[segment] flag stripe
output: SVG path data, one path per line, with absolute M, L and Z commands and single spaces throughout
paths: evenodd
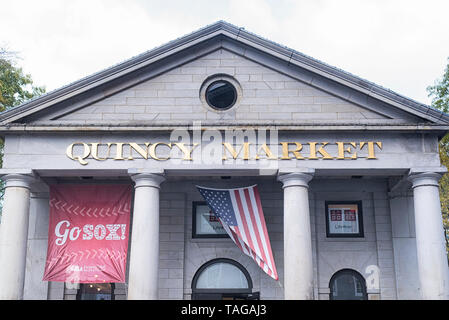
M 269 256 L 267 245 L 267 241 L 264 241 L 268 238 L 264 231 L 262 224 L 260 220 L 260 210 L 257 205 L 255 197 L 254 188 L 245 189 L 245 193 L 247 200 L 248 206 L 252 214 L 252 220 L 254 227 L 257 231 L 257 238 L 262 255 L 262 258 L 265 263 L 263 268 L 265 272 L 267 272 L 271 277 L 273 268 L 272 265 L 272 261 L 266 258 Z
M 264 232 L 263 225 L 260 219 L 260 210 L 258 206 L 257 205 L 254 190 L 251 188 L 248 192 L 248 197 L 250 200 L 252 209 L 253 208 L 255 208 L 254 213 L 255 211 L 254 218 L 254 223 L 256 226 L 259 234 L 259 238 L 266 239 L 268 235 Z M 272 269 L 272 265 L 270 260 L 267 260 L 268 254 L 267 242 L 265 241 L 261 241 L 262 254 L 263 259 L 269 264 L 269 268 Z
M 248 228 L 248 224 L 246 220 L 245 214 L 239 214 L 241 215 L 237 215 L 237 217 L 240 217 L 242 222 L 243 227 L 246 237 L 246 241 L 244 238 L 244 241 L 251 249 L 254 248 L 251 235 L 249 230 Z M 235 190 L 234 189 L 234 193 L 239 212 L 244 213 L 244 211 L 241 199 L 239 189 Z M 257 256 L 253 250 L 251 250 L 252 255 L 255 260 L 257 260 Z
M 252 188 L 248 190 L 249 196 L 251 200 L 251 207 L 254 208 L 254 213 L 255 211 L 254 217 L 255 223 L 261 239 L 268 239 L 268 234 L 264 232 L 264 228 L 263 227 L 265 224 L 263 219 L 263 215 L 262 217 L 260 212 L 261 208 L 258 207 L 257 202 L 253 188 Z M 268 252 L 267 241 L 261 241 L 262 243 L 262 249 L 264 261 L 265 261 L 269 264 L 270 270 L 272 267 L 271 261 L 267 260 L 266 260 L 268 256 Z M 269 241 L 268 244 L 269 246 Z
M 261 260 L 261 258 L 257 251 L 257 248 L 255 244 L 255 235 L 253 230 L 252 229 L 250 221 L 250 217 L 248 216 L 247 207 L 242 189 L 236 190 L 237 193 L 238 191 L 238 199 L 239 199 L 238 203 L 240 203 L 241 207 L 239 208 L 242 218 L 243 223 L 244 221 L 244 226 L 245 230 L 249 236 L 248 241 L 246 244 L 250 249 L 252 251 L 252 255 L 257 264 L 259 264 Z
M 260 195 L 257 187 L 254 187 L 253 189 L 257 206 L 258 207 L 259 217 L 262 223 L 263 232 L 266 239 L 269 239 L 268 234 L 268 233 L 263 215 L 262 207 L 260 199 Z M 272 270 L 274 274 L 274 279 L 278 280 L 278 276 L 274 263 L 271 246 L 269 240 L 265 243 L 267 244 L 267 248 L 269 255 L 269 261 L 271 262 L 272 266 Z
M 254 259 L 251 248 L 245 243 L 243 241 L 241 237 L 240 232 L 238 227 L 232 227 L 233 231 L 234 229 L 235 231 L 233 235 L 237 240 L 242 251 L 247 255 L 253 258 Z
M 247 236 L 242 219 L 241 215 L 236 212 L 235 216 L 236 216 L 237 225 L 241 227 L 236 230 L 239 237 L 243 242 L 244 243 L 248 243 L 248 242 L 247 238 L 249 237 L 249 235 Z M 233 191 L 229 191 L 229 192 L 233 207 L 234 207 L 234 211 L 238 211 L 239 210 L 239 206 L 237 202 L 236 195 Z M 253 258 L 254 259 L 255 258 L 252 253 L 250 249 L 247 254 Z
M 239 189 L 239 194 L 242 205 L 243 210 L 243 214 L 247 223 L 246 224 L 247 228 L 248 228 L 251 240 L 253 242 L 251 246 L 258 259 L 257 260 L 258 263 L 262 257 L 260 249 L 259 244 L 257 241 L 258 232 L 254 228 L 252 220 L 250 208 L 246 198 L 245 191 L 247 189 Z
M 238 248 L 248 255 L 249 253 L 245 247 L 241 245 L 243 244 L 242 243 L 238 236 L 236 232 L 235 232 L 224 223 L 223 223 L 221 219 L 220 220 L 221 222 L 226 231 L 230 236 L 233 241 L 237 246 Z
M 242 239 L 242 236 L 238 227 L 231 227 L 231 231 L 233 235 L 233 236 L 238 243 L 238 245 L 241 249 L 246 255 L 251 256 L 251 251 L 246 245 Z
M 250 226 L 253 230 L 253 232 L 255 235 L 256 245 L 257 243 L 256 251 L 259 257 L 261 257 L 263 261 L 266 261 L 266 258 L 261 239 L 260 235 L 260 231 L 257 225 L 253 208 L 248 188 L 243 189 L 244 197 L 244 198 L 246 202 L 246 206 L 247 210 L 245 210 L 245 214 L 247 211 L 249 214 L 249 218 L 251 222 Z

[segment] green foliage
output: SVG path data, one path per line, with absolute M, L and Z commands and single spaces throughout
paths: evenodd
M 427 87 L 427 91 L 432 98 L 432 106 L 435 108 L 447 113 L 449 110 L 449 57 L 448 59 L 448 64 L 444 72 L 442 79 L 436 81 L 435 85 Z
M 427 89 L 430 97 L 432 97 L 432 106 L 444 112 L 449 112 L 449 57 L 448 60 L 448 64 L 445 69 L 442 80 L 437 80 L 434 86 L 429 86 Z M 446 249 L 449 254 L 449 172 L 443 175 L 440 181 L 440 195 L 441 207 L 443 218 L 443 223 L 446 233 Z M 448 168 L 449 168 L 449 134 L 442 138 L 439 144 L 439 151 L 441 164 Z
M 4 49 L 0 49 L 0 112 L 19 105 L 32 98 L 42 94 L 46 91 L 44 87 L 37 87 L 33 86 L 33 82 L 31 76 L 28 74 L 24 74 L 22 68 L 16 67 L 14 59 L 11 59 L 11 54 Z
M 446 234 L 446 249 L 449 255 L 449 173 L 444 174 L 439 183 L 441 208 L 442 212 L 443 220 L 443 224 Z M 448 168 L 449 168 L 449 135 L 447 135 L 440 141 L 439 148 L 440 158 L 441 164 Z

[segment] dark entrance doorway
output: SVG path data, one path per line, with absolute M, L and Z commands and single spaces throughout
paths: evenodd
M 354 270 L 348 269 L 344 269 L 335 273 L 332 277 L 330 281 L 330 300 L 367 300 L 367 292 L 366 287 L 365 280 L 361 274 Z

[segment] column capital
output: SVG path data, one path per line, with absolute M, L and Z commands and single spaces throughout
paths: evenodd
M 138 174 L 133 174 L 132 173 L 131 178 L 135 183 L 135 188 L 142 187 L 151 187 L 160 188 L 160 184 L 165 181 L 165 177 L 164 176 L 160 174 L 150 173 L 136 173 Z
M 428 173 L 432 172 L 433 173 L 444 174 L 448 172 L 448 169 L 444 166 L 427 166 L 425 167 L 413 167 L 409 169 L 409 175 L 411 175 L 421 173 Z
M 433 186 L 437 187 L 439 186 L 438 181 L 439 183 L 439 179 L 443 176 L 439 173 L 435 172 L 423 172 L 421 173 L 415 173 L 411 174 L 408 176 L 408 180 L 412 182 L 412 188 L 423 186 Z
M 31 189 L 31 184 L 36 181 L 35 177 L 33 175 L 10 173 L 12 174 L 7 174 L 1 177 L 1 178 L 5 183 L 5 187 L 21 187 L 29 189 Z
M 312 180 L 313 176 L 313 172 L 303 173 L 305 172 L 290 172 L 292 173 L 287 173 L 279 175 L 277 180 L 283 183 L 283 188 L 285 188 L 293 186 L 300 186 L 308 188 L 308 184 L 310 180 Z

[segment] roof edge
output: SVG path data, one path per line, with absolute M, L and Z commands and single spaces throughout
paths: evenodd
M 0 113 L 0 122 L 6 122 L 15 116 L 38 107 L 46 103 L 50 103 L 55 100 L 63 98 L 71 93 L 89 86 L 95 83 L 131 69 L 159 56 L 174 50 L 191 42 L 201 39 L 218 32 L 225 32 L 235 37 L 234 40 L 245 40 L 263 47 L 280 55 L 292 62 L 296 62 L 303 66 L 307 66 L 313 72 L 319 71 L 323 75 L 333 79 L 339 79 L 344 82 L 343 85 L 352 84 L 353 88 L 359 91 L 363 91 L 368 92 L 371 97 L 378 99 L 385 99 L 387 103 L 401 105 L 421 113 L 423 117 L 428 117 L 432 118 L 434 122 L 440 122 L 449 123 L 449 114 L 443 112 L 432 107 L 416 101 L 367 80 L 361 78 L 343 70 L 330 65 L 292 49 L 269 40 L 247 31 L 242 27 L 238 27 L 222 20 L 221 20 L 155 48 L 138 55 L 57 89 L 36 98 L 28 101 L 19 106 Z

